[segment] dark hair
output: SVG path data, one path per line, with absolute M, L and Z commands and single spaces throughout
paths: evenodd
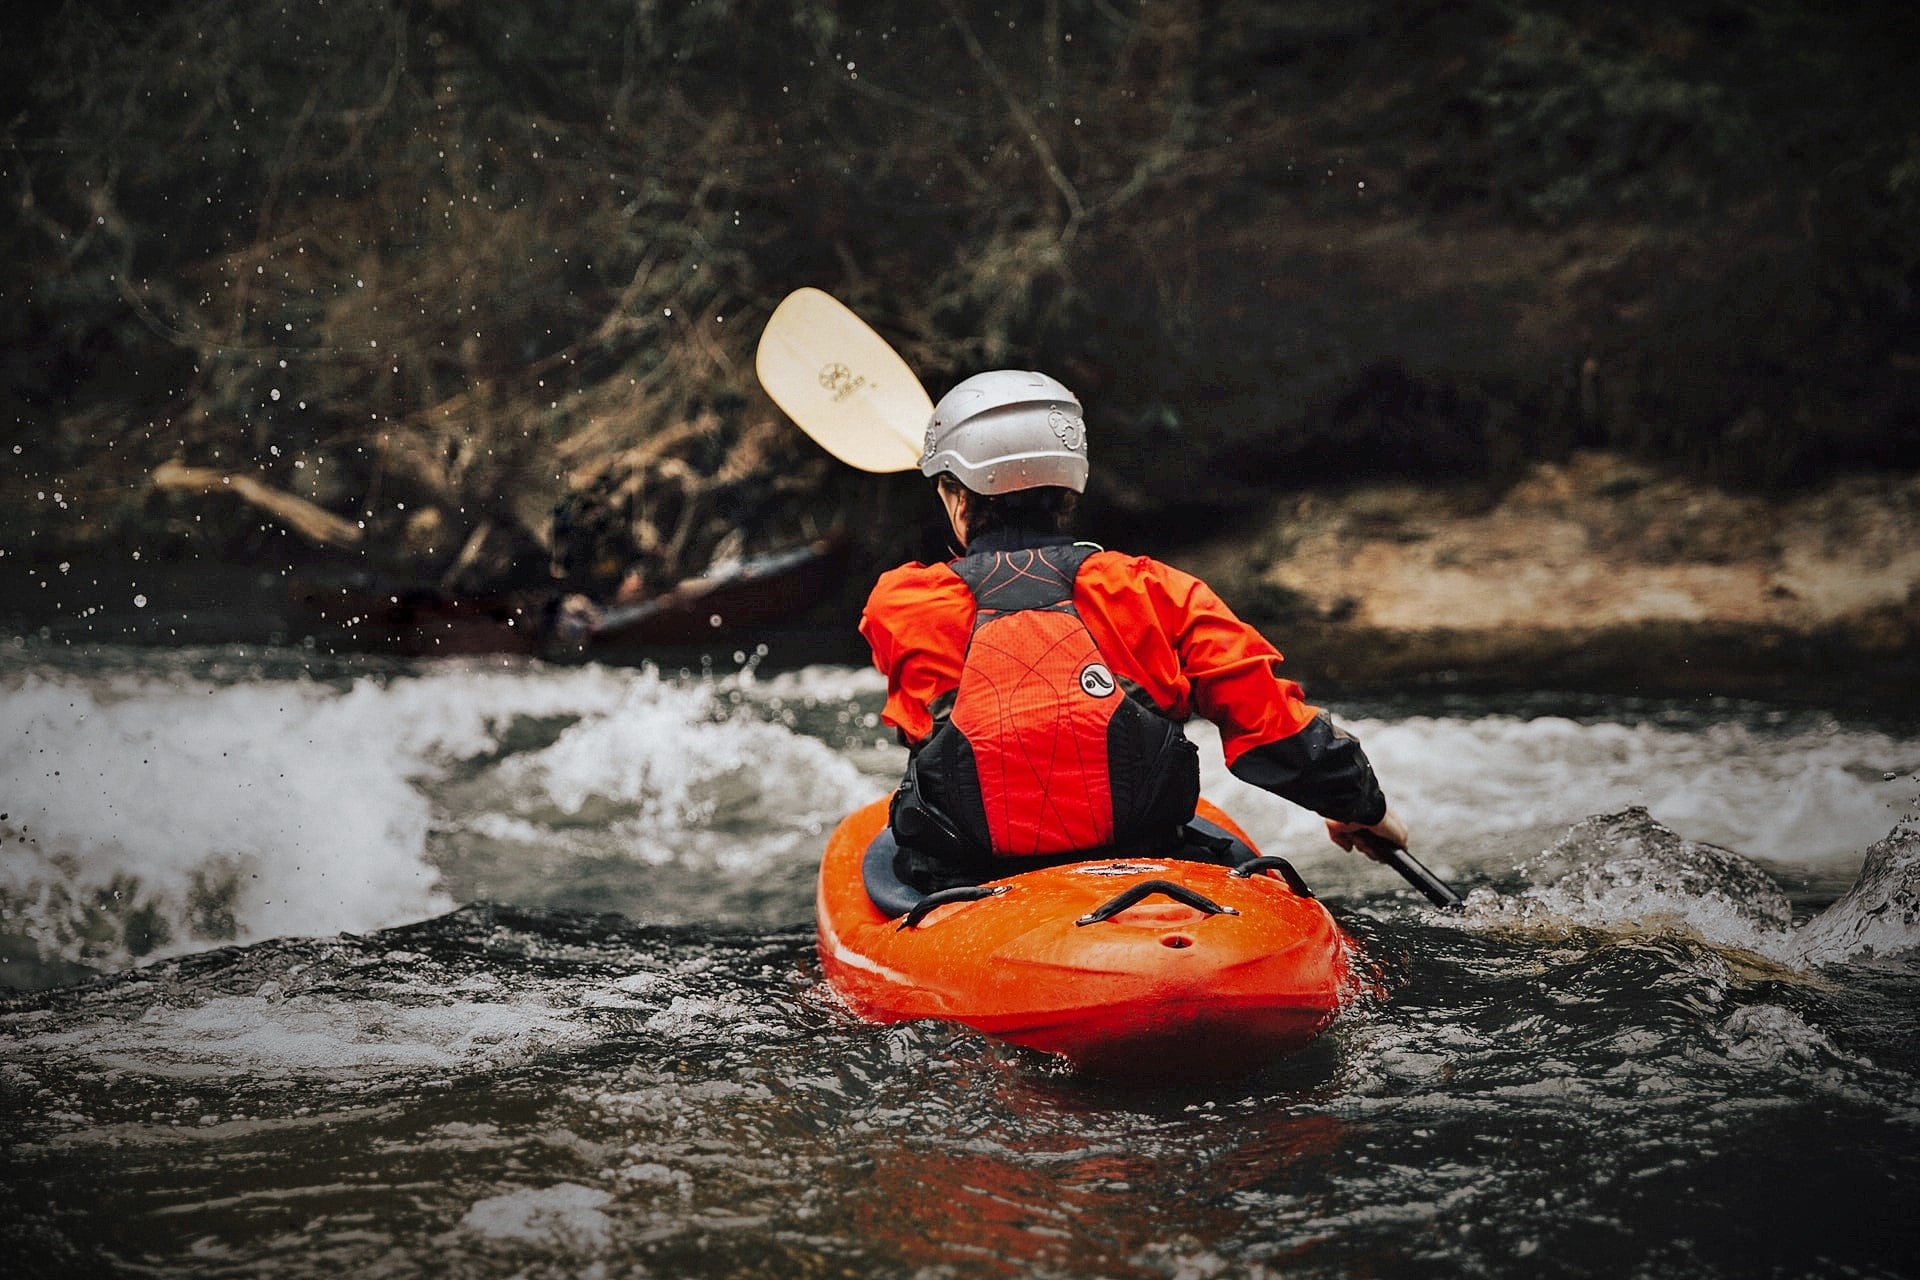
M 968 489 L 950 472 L 943 472 L 935 481 L 940 488 L 964 491 L 967 495 L 967 526 L 970 539 L 993 531 L 1008 530 L 1016 534 L 1043 536 L 1068 532 L 1080 495 L 1069 489 L 1057 486 L 1042 486 L 996 495 L 987 495 Z

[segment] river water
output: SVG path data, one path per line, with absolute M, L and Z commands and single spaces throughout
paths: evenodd
M 812 873 L 837 817 L 891 785 L 903 756 L 878 723 L 878 677 L 839 665 L 778 672 L 745 651 L 696 669 L 332 658 L 294 647 L 72 648 L 22 639 L 0 646 L 0 1188 L 0 1263 L 8 1275 L 1211 1277 L 1238 1276 L 1914 1276 L 1920 1256 L 1920 736 L 1911 724 L 1746 702 L 1424 696 L 1335 707 L 1364 740 L 1425 861 L 1471 895 L 1463 915 L 1439 915 L 1381 869 L 1327 845 L 1312 818 L 1231 780 L 1202 726 L 1207 788 L 1270 850 L 1291 856 L 1354 937 L 1377 986 L 1306 1053 L 1225 1085 L 1131 1088 L 1077 1079 L 1041 1059 L 944 1025 L 863 1026 L 823 988 L 811 934 Z

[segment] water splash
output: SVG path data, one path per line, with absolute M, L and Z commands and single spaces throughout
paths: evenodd
M 477 839 L 488 864 L 514 868 L 505 890 L 561 875 L 578 906 L 607 878 L 592 868 L 685 862 L 693 868 L 782 865 L 800 882 L 826 825 L 881 786 L 820 739 L 782 725 L 754 695 L 751 677 L 669 679 L 656 671 L 444 663 L 418 672 L 328 680 L 255 675 L 238 683 L 186 672 L 24 672 L 0 689 L 0 840 L 0 984 L 38 986 L 228 942 L 366 931 L 424 918 L 485 892 L 484 878 L 463 862 Z M 616 874 L 616 909 L 643 900 L 647 886 L 632 874 Z
M 896 780 L 905 755 L 878 717 L 885 686 L 872 670 L 821 666 L 762 678 L 748 664 L 729 674 L 549 667 L 523 661 L 307 667 L 298 652 L 231 649 L 170 656 L 112 649 L 61 664 L 0 650 L 0 985 L 46 985 L 225 942 L 384 928 L 476 899 L 621 912 L 641 922 L 787 926 L 811 915 L 811 871 L 831 823 Z M 1670 828 L 1841 890 L 1859 851 L 1889 828 L 1887 772 L 1920 761 L 1920 744 L 1804 716 L 1719 723 L 1710 713 L 1651 709 L 1633 724 L 1505 715 L 1408 716 L 1355 721 L 1428 865 L 1463 887 L 1501 881 L 1578 816 L 1637 804 Z M 1314 815 L 1241 784 L 1224 770 L 1210 727 L 1197 722 L 1206 787 L 1268 850 L 1288 855 L 1329 899 L 1371 899 L 1400 886 L 1373 864 L 1333 848 Z M 1661 907 L 1627 903 L 1618 868 L 1597 919 Z M 1763 950 L 1768 944 L 1737 922 L 1723 935 L 1734 945 Z
M 1792 951 L 1802 963 L 1818 964 L 1908 956 L 1920 949 L 1920 802 L 1918 798 L 1913 809 L 1886 838 L 1869 847 L 1864 865 L 1853 888 L 1797 933 Z
M 634 683 L 616 705 L 586 712 L 545 748 L 509 756 L 476 780 L 490 794 L 490 811 L 528 820 L 534 839 L 548 831 L 622 824 L 634 855 L 655 863 L 673 861 L 686 841 L 704 832 L 819 826 L 874 795 L 875 785 L 824 743 L 730 708 L 711 685 L 670 685 L 654 680 Z M 805 788 L 784 784 L 806 778 Z
M 1561 933 L 1574 928 L 1680 934 L 1774 959 L 1787 956 L 1794 908 L 1778 884 L 1758 864 L 1729 849 L 1682 837 L 1637 806 L 1614 813 L 1595 815 L 1573 825 L 1548 848 L 1517 868 L 1526 886 L 1507 896 L 1482 887 L 1467 896 L 1468 919 L 1477 924 Z
M 1521 870 L 1532 885 L 1498 909 L 1518 912 L 1523 919 L 1544 912 L 1577 924 L 1611 926 L 1641 922 L 1680 922 L 1711 942 L 1763 951 L 1771 950 L 1793 922 L 1793 907 L 1774 879 L 1751 860 L 1721 846 L 1685 838 L 1657 821 L 1643 808 L 1635 806 L 1616 813 L 1599 814 L 1579 822 Z
M 1352 719 L 1395 808 L 1412 825 L 1416 854 L 1445 879 L 1468 882 L 1500 879 L 1584 815 L 1641 809 L 1668 828 L 1775 868 L 1811 875 L 1840 888 L 1865 847 L 1896 821 L 1903 798 L 1888 794 L 1888 770 L 1907 771 L 1920 757 L 1920 742 L 1870 729 L 1850 729 L 1818 716 L 1648 707 L 1628 722 L 1503 714 Z M 1196 722 L 1206 792 L 1233 813 L 1263 848 L 1292 857 L 1317 890 L 1334 897 L 1378 892 L 1378 868 L 1332 849 L 1313 814 L 1279 802 L 1226 773 L 1210 726 Z
M 245 938 L 362 928 L 418 917 L 452 905 L 436 892 L 434 873 L 418 857 L 429 821 L 429 807 L 409 783 L 434 749 L 459 749 L 480 727 L 479 717 L 437 718 L 443 733 L 431 735 L 404 688 L 391 695 L 364 682 L 344 690 L 299 681 L 225 685 L 190 680 L 31 677 L 6 692 L 0 708 L 12 730 L 0 744 L 1 835 L 11 855 L 0 870 L 0 896 L 15 926 L 26 925 L 46 950 L 91 967 L 116 967 L 130 959 Z
M 1552 846 L 1516 869 L 1525 886 L 1507 895 L 1487 888 L 1475 889 L 1467 901 L 1470 923 L 1553 932 L 1576 928 L 1686 935 L 1799 969 L 1824 964 L 1908 956 L 1920 949 L 1920 803 L 1885 839 L 1870 847 L 1854 887 L 1809 922 L 1795 929 L 1791 901 L 1766 869 L 1735 851 L 1681 837 L 1638 807 L 1586 819 L 1567 830 Z

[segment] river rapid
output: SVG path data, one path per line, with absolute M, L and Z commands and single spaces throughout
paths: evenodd
M 1368 749 L 1425 862 L 1471 896 L 1464 914 L 1440 915 L 1379 867 L 1327 844 L 1314 819 L 1227 776 L 1212 731 L 1198 725 L 1207 788 L 1267 849 L 1291 857 L 1354 938 L 1374 986 L 1306 1053 L 1227 1084 L 1131 1087 L 1077 1079 L 1046 1060 L 944 1025 L 866 1026 L 823 986 L 812 940 L 813 872 L 833 823 L 892 784 L 905 755 L 879 723 L 879 677 L 839 665 L 777 671 L 756 651 L 690 669 L 331 657 L 296 647 L 78 648 L 0 642 L 0 1267 L 10 1276 L 1316 1276 L 1915 1276 L 1920 1255 L 1920 736 L 1913 724 L 1745 702 L 1441 695 L 1334 704 Z

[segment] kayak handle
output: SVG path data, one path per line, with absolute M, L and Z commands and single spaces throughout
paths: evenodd
M 1102 922 L 1155 893 L 1161 893 L 1181 903 L 1211 915 L 1223 914 L 1238 915 L 1237 909 L 1222 905 L 1183 885 L 1161 879 L 1153 879 L 1136 883 L 1093 911 L 1077 919 L 1076 926 L 1082 926 Z
M 957 902 L 974 901 L 1006 893 L 1008 886 L 962 885 L 938 891 L 921 898 L 909 911 L 895 931 L 916 927 L 929 913 L 941 906 Z
M 1314 894 L 1297 871 L 1287 859 L 1272 855 L 1263 855 L 1237 865 L 1229 873 L 1230 877 L 1242 879 L 1249 878 L 1257 873 L 1269 870 L 1278 871 L 1291 890 L 1299 897 L 1314 898 Z

